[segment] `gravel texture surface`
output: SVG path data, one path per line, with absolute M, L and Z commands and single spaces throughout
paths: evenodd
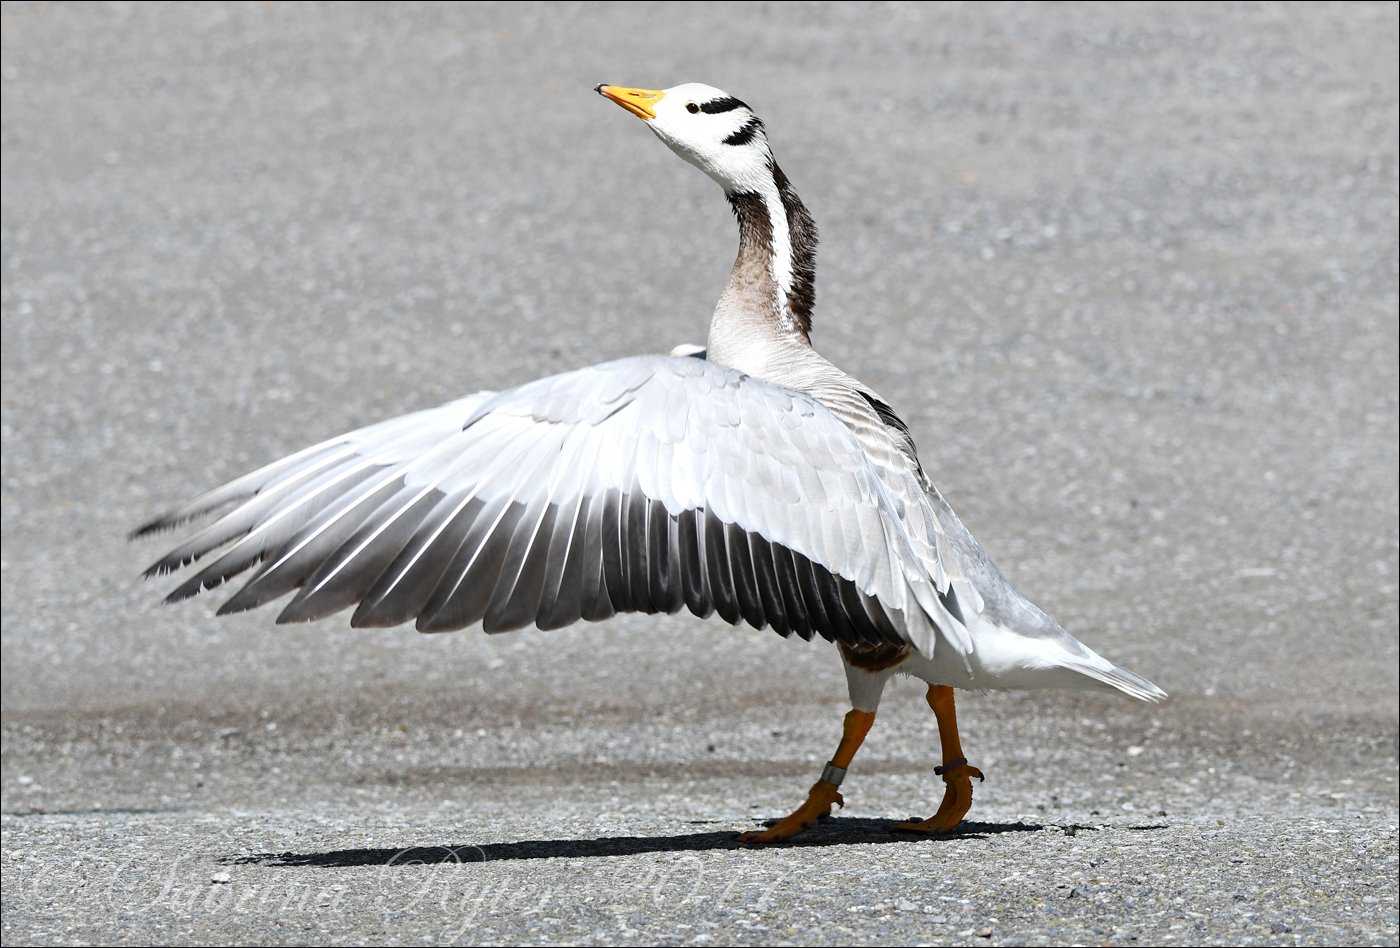
M 1397 943 L 1397 465 L 1397 65 L 1397 5 L 867 5 L 523 6 L 102 5 L 5 3 L 0 10 L 3 362 L 3 939 L 4 943 L 197 942 L 1392 944 Z M 497 636 L 273 626 L 271 611 L 215 620 L 218 595 L 167 608 L 138 571 L 163 548 L 124 541 L 133 525 L 191 495 L 311 442 L 392 415 L 615 357 L 700 340 L 737 245 L 733 221 L 716 187 L 591 89 L 598 82 L 665 87 L 688 79 L 717 85 L 753 104 L 821 229 L 815 343 L 829 358 L 874 385 L 911 425 L 927 469 L 1015 585 L 1088 644 L 1172 693 L 1162 706 L 1052 693 L 960 697 L 965 749 L 988 776 L 961 831 L 935 841 L 890 835 L 887 823 L 937 808 L 937 734 L 918 687 L 896 683 L 846 783 L 846 809 L 792 846 L 744 848 L 731 837 L 795 806 L 836 744 L 846 691 L 835 650 L 678 616 Z

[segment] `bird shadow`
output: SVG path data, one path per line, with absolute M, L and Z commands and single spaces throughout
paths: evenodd
M 599 858 L 653 853 L 782 848 L 799 849 L 861 844 L 940 843 L 956 840 L 985 839 L 998 834 L 1040 832 L 1044 827 L 1040 824 L 963 822 L 951 833 L 936 836 L 892 831 L 890 820 L 863 818 L 834 818 L 824 821 L 794 839 L 772 844 L 743 843 L 730 831 L 702 832 L 668 836 L 619 836 L 588 839 L 530 840 L 505 843 L 350 849 L 322 852 L 290 852 L 253 854 L 222 859 L 224 864 L 293 867 L 339 868 L 362 866 L 410 866 L 557 858 Z

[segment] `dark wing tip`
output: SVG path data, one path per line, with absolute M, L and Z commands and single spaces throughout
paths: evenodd
M 142 578 L 147 579 L 171 574 L 189 565 L 197 560 L 199 556 L 176 556 L 172 554 L 167 554 L 143 571 Z
M 178 587 L 163 598 L 163 603 L 168 605 L 177 603 L 193 597 L 204 590 L 202 584 L 197 582 L 188 582 Z
M 142 524 L 128 532 L 126 539 L 132 541 L 148 536 L 171 531 L 189 521 L 189 516 L 178 516 L 173 512 L 167 512 Z

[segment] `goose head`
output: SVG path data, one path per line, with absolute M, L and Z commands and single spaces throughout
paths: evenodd
M 704 172 L 721 186 L 727 194 L 760 192 L 773 181 L 772 157 L 763 123 L 745 103 L 714 87 L 699 83 L 687 83 L 664 90 L 635 89 L 602 84 L 595 91 L 643 119 L 650 130 L 679 156 Z
M 638 116 L 672 151 L 720 184 L 738 220 L 740 235 L 739 257 L 712 316 L 706 357 L 760 377 L 771 378 L 774 365 L 791 360 L 793 346 L 810 350 L 811 315 L 815 299 L 815 254 L 818 234 L 814 222 L 773 157 L 763 123 L 745 103 L 710 85 L 687 83 L 663 90 L 637 89 L 600 84 L 595 91 Z

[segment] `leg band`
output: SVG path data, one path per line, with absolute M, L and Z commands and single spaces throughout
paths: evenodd
M 821 774 L 820 780 L 825 781 L 837 786 L 841 784 L 846 774 L 846 768 L 836 767 L 829 761 L 825 766 Z
M 953 769 L 967 764 L 967 759 L 963 758 L 955 761 L 935 767 L 933 772 L 937 775 L 941 775 Z

